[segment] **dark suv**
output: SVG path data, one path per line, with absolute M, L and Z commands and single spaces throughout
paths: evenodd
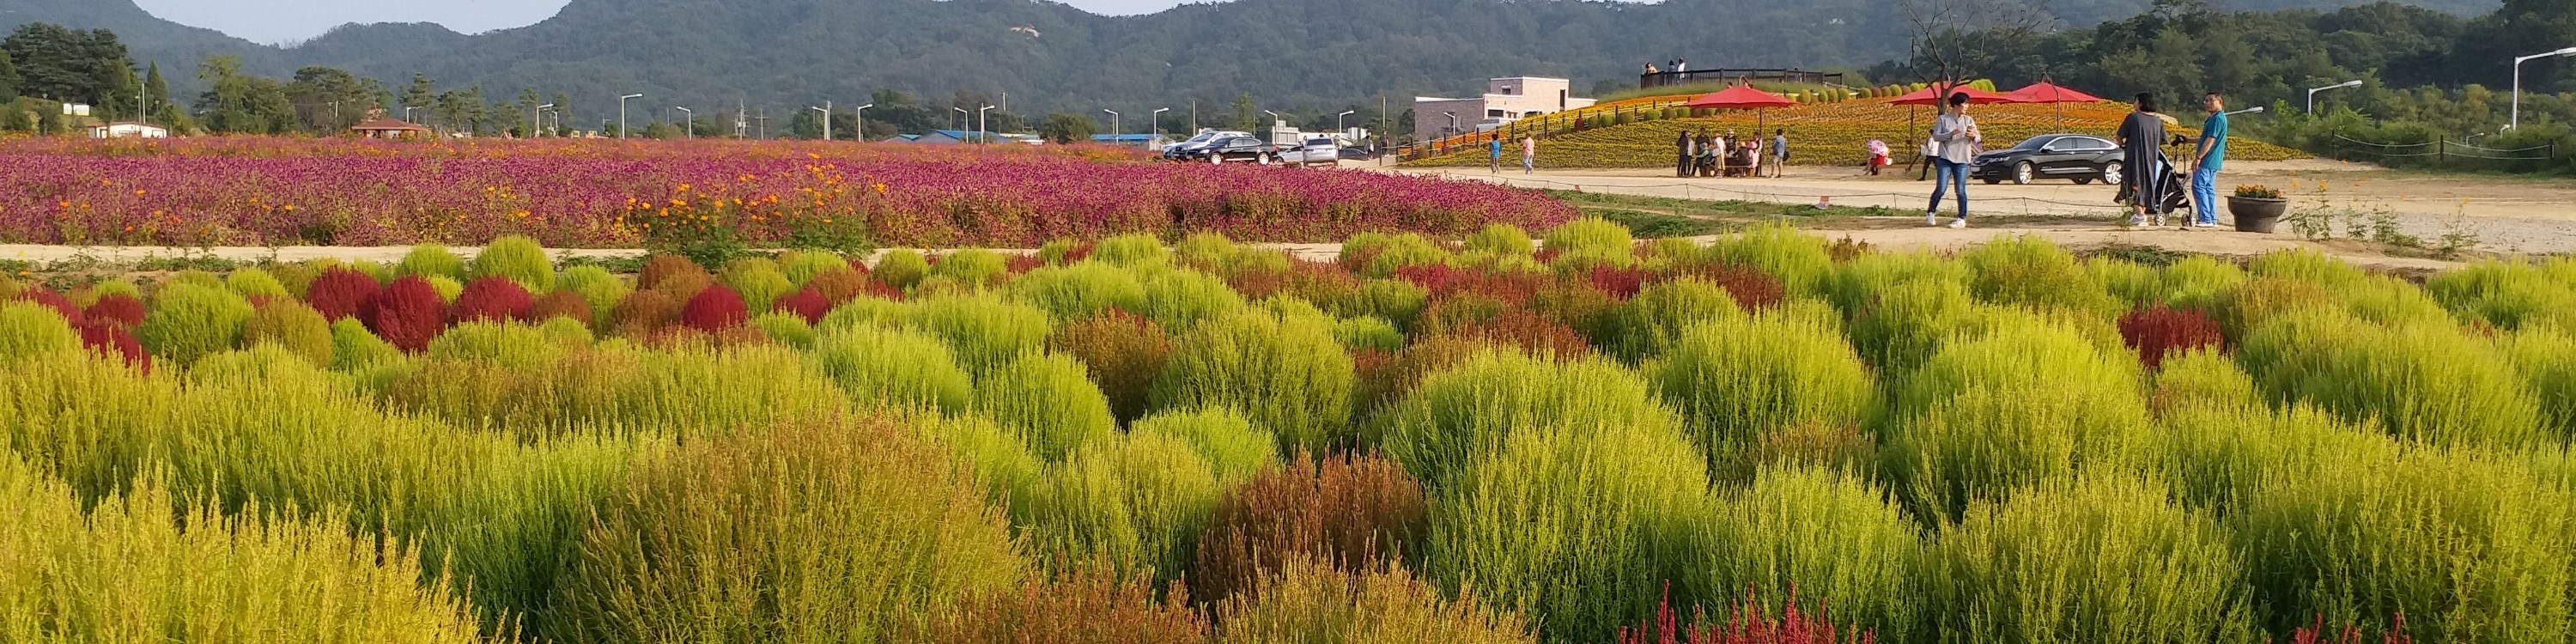
M 1181 161 L 1201 161 L 1217 164 L 1229 162 L 1249 162 L 1268 165 L 1276 155 L 1275 146 L 1256 138 L 1248 136 L 1237 136 L 1211 141 L 1203 145 L 1192 147 L 1177 146 L 1164 154 L 1166 160 Z
M 2116 184 L 2122 179 L 2123 151 L 2110 140 L 2089 135 L 2055 134 L 2030 138 L 2011 148 L 1982 154 L 1975 159 L 1971 175 L 1990 185 L 2010 181 L 2018 185 L 2026 185 L 2041 179 L 2064 179 L 2087 185 L 2096 180 Z

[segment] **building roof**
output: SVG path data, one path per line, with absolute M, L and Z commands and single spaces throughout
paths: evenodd
M 354 131 L 430 131 L 431 128 L 410 123 L 401 120 L 386 118 L 364 122 L 350 128 Z
M 1150 141 L 1161 137 L 1161 135 L 1146 133 L 1132 133 L 1128 134 L 1095 134 L 1090 139 L 1094 141 L 1112 141 L 1133 142 Z
M 121 121 L 90 126 L 92 129 L 117 127 L 124 126 L 133 126 L 160 129 L 167 129 L 163 126 L 146 123 L 126 121 Z
M 1519 76 L 1517 77 L 1500 77 L 1487 79 L 1490 81 L 1501 80 L 1544 80 L 1551 81 L 1570 82 L 1569 79 L 1547 77 L 1525 76 Z

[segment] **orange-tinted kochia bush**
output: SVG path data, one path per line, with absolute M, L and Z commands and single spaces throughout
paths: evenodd
M 1190 605 L 1188 590 L 1176 581 L 1158 601 L 1151 574 L 1139 574 L 1123 578 L 1108 564 L 1079 565 L 1051 580 L 1035 578 L 1016 590 L 989 593 L 943 613 L 933 615 L 920 626 L 903 631 L 891 640 L 902 644 L 1150 644 L 1210 642 L 1212 629 L 1205 616 Z
M 1427 505 L 1421 485 L 1397 463 L 1375 456 L 1331 458 L 1318 462 L 1304 455 L 1263 472 L 1226 495 L 1200 540 L 1192 576 L 1208 599 L 1221 600 L 1232 593 L 1253 588 L 1261 577 L 1276 573 L 1290 557 L 1311 557 L 1353 572 L 1395 559 L 1427 530 Z
M 1051 341 L 1056 348 L 1082 362 L 1091 378 L 1109 401 L 1112 412 L 1122 423 L 1135 420 L 1143 414 L 1152 383 L 1162 372 L 1172 351 L 1171 339 L 1161 326 L 1133 314 L 1112 310 L 1093 317 L 1067 324 L 1058 329 Z
M 615 333 L 623 336 L 639 338 L 667 324 L 677 316 L 683 303 L 660 291 L 646 290 L 633 293 L 616 305 L 612 317 Z
M 572 319 L 586 326 L 593 325 L 594 313 L 588 300 L 578 293 L 567 291 L 555 291 L 537 299 L 527 312 L 526 319 L 535 322 L 543 322 L 557 317 Z

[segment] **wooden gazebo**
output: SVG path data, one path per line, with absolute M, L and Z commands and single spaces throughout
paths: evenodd
M 379 118 L 353 126 L 350 131 L 363 138 L 382 139 L 431 138 L 436 132 L 430 128 L 395 119 Z

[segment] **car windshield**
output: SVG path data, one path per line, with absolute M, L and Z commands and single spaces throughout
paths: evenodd
M 1307 140 L 1304 145 L 1310 147 L 1329 147 L 1334 145 L 1334 140 L 1327 138 L 1316 138 Z
M 1208 132 L 1199 134 L 1183 143 L 1201 143 L 1213 140 L 1220 135 L 1214 132 Z
M 2062 137 L 2050 136 L 2043 136 L 2026 140 L 2015 146 L 2013 149 L 2018 150 L 2037 150 L 2041 149 L 2048 144 L 2057 140 Z

